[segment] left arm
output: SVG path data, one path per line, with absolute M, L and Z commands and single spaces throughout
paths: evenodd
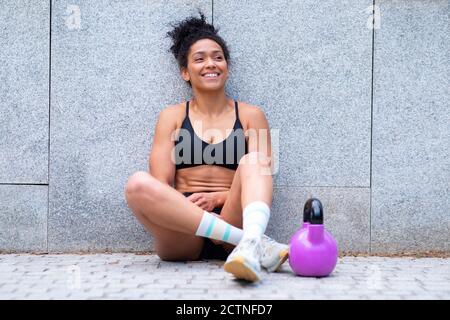
M 272 153 L 271 138 L 269 124 L 265 115 L 263 111 L 259 108 L 255 106 L 251 106 L 248 117 L 248 127 L 247 131 L 249 139 L 248 140 L 248 152 L 259 152 L 265 155 L 270 158 Z

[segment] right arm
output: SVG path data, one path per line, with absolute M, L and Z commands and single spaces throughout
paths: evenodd
M 156 125 L 152 146 L 149 159 L 149 170 L 152 176 L 156 178 L 156 179 L 173 187 L 175 175 L 175 165 L 172 161 L 171 156 L 174 146 L 174 141 L 172 140 L 172 136 L 176 129 L 176 112 L 175 107 L 169 106 L 161 111 Z

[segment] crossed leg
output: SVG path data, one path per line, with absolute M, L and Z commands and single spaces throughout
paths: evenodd
M 153 236 L 155 240 L 155 251 L 161 259 L 173 261 L 182 260 L 197 260 L 200 254 L 204 243 L 203 238 L 194 236 L 203 215 L 203 210 L 184 197 L 181 193 L 170 186 L 159 181 L 147 172 L 139 171 L 130 177 L 125 188 L 125 195 L 128 205 L 138 219 Z M 272 177 L 270 173 L 270 160 L 265 156 L 256 152 L 251 152 L 241 158 L 226 200 L 222 209 L 220 217 L 225 221 L 237 227 L 242 229 L 242 208 L 254 201 L 265 201 L 270 207 L 272 200 Z M 222 244 L 229 252 L 234 246 L 227 244 Z
M 196 227 L 200 222 L 203 212 L 203 210 L 188 200 L 180 193 L 168 185 L 161 182 L 152 176 L 148 172 L 140 171 L 133 174 L 129 179 L 125 188 L 125 195 L 128 205 L 138 220 L 153 236 L 155 243 L 155 250 L 158 256 L 163 260 L 171 261 L 188 260 L 197 260 L 200 253 L 204 242 L 203 238 L 195 236 Z

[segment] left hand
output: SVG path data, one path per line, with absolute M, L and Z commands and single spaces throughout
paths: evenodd
M 188 197 L 186 198 L 188 199 L 195 204 L 204 210 L 208 211 L 209 212 L 213 210 L 216 206 L 217 203 L 216 198 L 214 192 L 209 192 L 205 193 L 194 193 Z

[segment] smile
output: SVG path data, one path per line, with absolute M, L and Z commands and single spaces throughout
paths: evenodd
M 207 74 L 202 75 L 202 77 L 209 78 L 216 78 L 221 74 L 219 73 L 205 73 Z

